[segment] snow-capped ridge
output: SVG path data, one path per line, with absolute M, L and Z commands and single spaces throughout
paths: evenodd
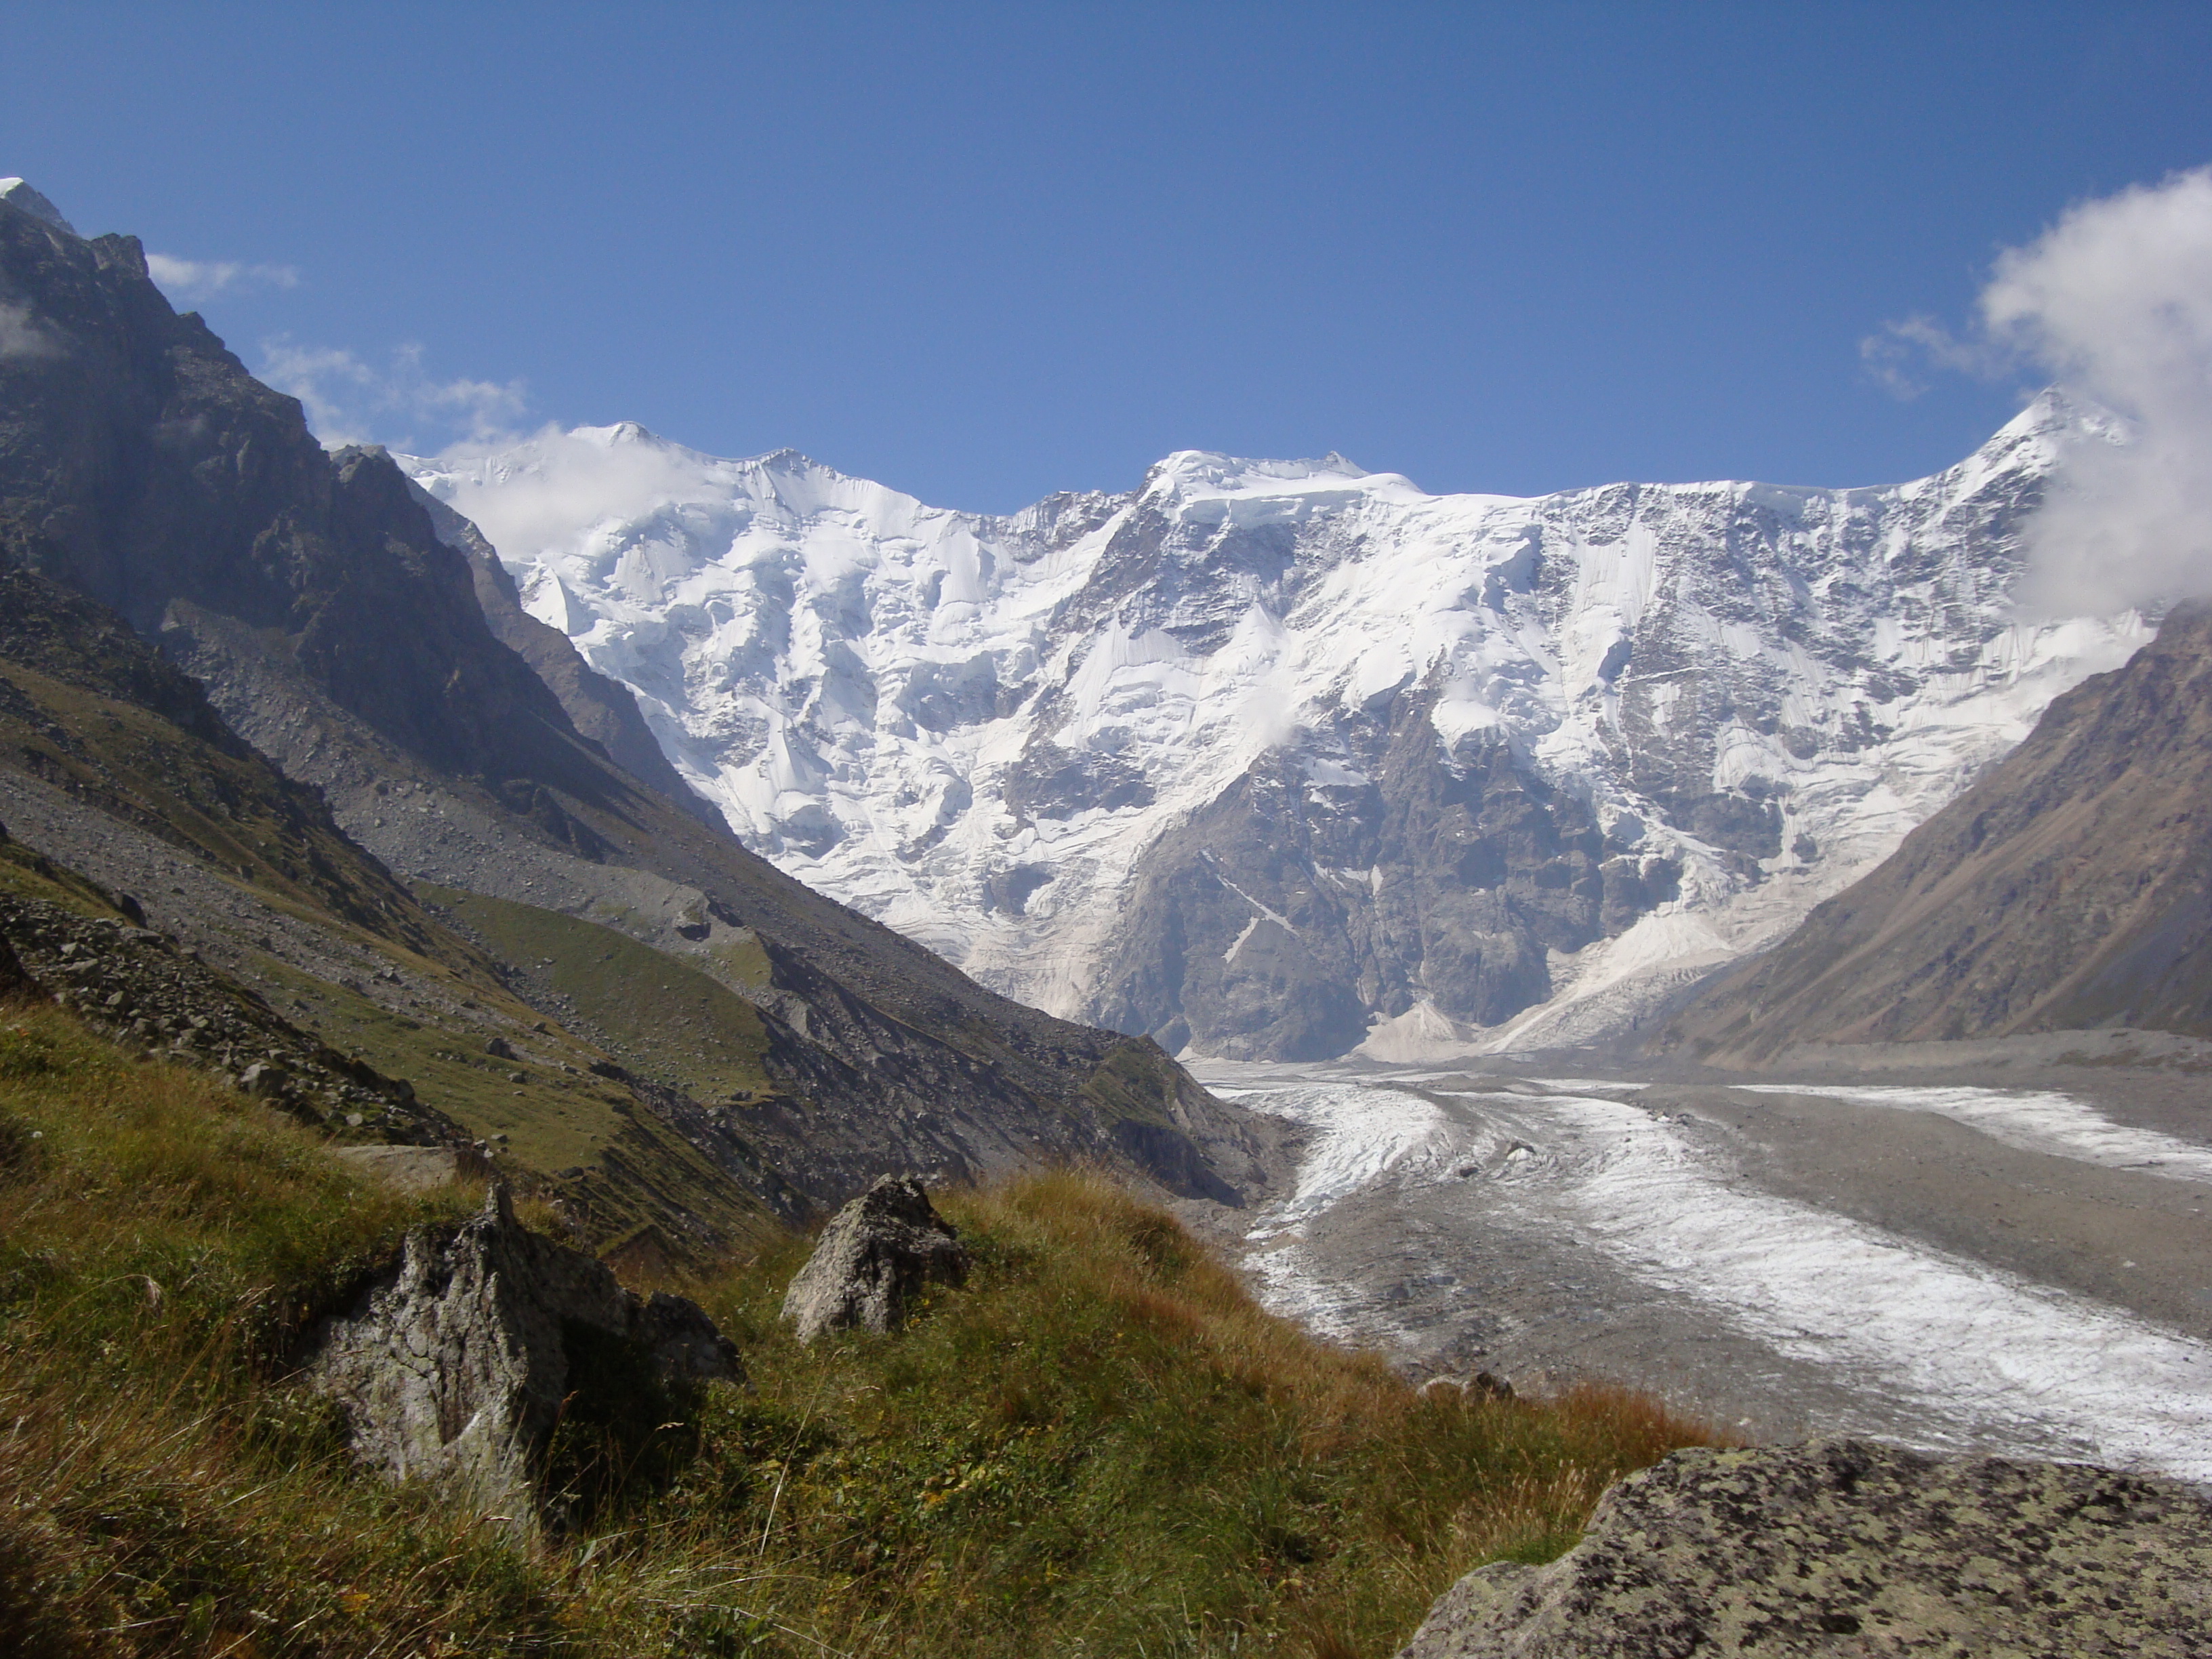
M 51 200 L 20 177 L 0 178 L 0 201 L 21 210 L 39 220 L 72 236 L 79 234 Z
M 1338 457 L 1270 462 L 1189 450 L 1163 458 L 1128 495 L 1067 492 L 1001 518 L 943 509 L 789 452 L 732 461 L 684 449 L 632 424 L 542 436 L 495 456 L 401 464 L 486 531 L 537 615 L 568 633 L 594 666 L 630 685 L 670 760 L 751 845 L 813 884 L 922 940 L 996 988 L 1051 1009 L 1152 1032 L 1171 1048 L 1243 1056 L 1343 1052 L 1377 1030 L 1480 1045 L 1535 1032 L 1572 1040 L 1628 1022 L 1693 972 L 1770 938 L 1869 865 L 2023 735 L 2051 696 L 2124 658 L 2148 631 L 2136 614 L 2030 622 L 2012 614 L 2019 532 L 2063 445 L 2106 432 L 2096 412 L 2039 398 L 1958 466 L 1901 487 L 1841 489 L 1736 483 L 1610 485 L 1545 496 L 1435 495 Z
M 1269 488 L 1360 481 L 1371 475 L 1334 451 L 1323 457 L 1298 459 L 1271 459 L 1236 457 L 1216 452 L 1188 450 L 1172 453 L 1149 468 L 1139 495 L 1171 496 L 1244 492 Z

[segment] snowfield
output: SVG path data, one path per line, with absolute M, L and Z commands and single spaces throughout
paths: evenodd
M 417 482 L 484 529 L 538 617 L 564 630 L 594 667 L 631 687 L 670 759 L 749 844 L 814 886 L 911 935 L 996 988 L 1059 1013 L 1143 1024 L 1188 1054 L 1224 1052 L 1233 1023 L 1296 956 L 1365 1006 L 1364 1053 L 1396 1061 L 1588 1036 L 1630 1024 L 1685 977 L 1771 939 L 1874 861 L 2025 734 L 2052 696 L 2124 659 L 2149 632 L 2136 613 L 2021 623 L 2009 613 L 2020 517 L 2033 507 L 2073 415 L 2044 401 L 1949 472 L 1889 489 L 1808 489 L 1745 483 L 1613 486 L 1539 498 L 1426 495 L 1400 475 L 1366 473 L 1339 458 L 1279 463 L 1184 452 L 1158 463 L 1133 495 L 1056 496 L 1008 518 L 949 512 L 787 453 L 733 461 L 695 453 L 631 425 L 576 429 L 470 459 L 399 458 Z M 1419 781 L 1382 773 L 1382 731 L 1425 720 L 1439 772 L 1459 779 L 1483 742 L 1498 742 L 1626 881 L 1605 923 L 1562 935 L 1511 905 L 1522 990 L 1476 1005 L 1443 987 L 1435 897 L 1449 871 L 1408 868 L 1376 830 Z M 1221 915 L 1180 914 L 1162 872 L 1173 832 L 1260 769 L 1289 780 L 1315 844 L 1173 853 L 1220 881 Z M 1168 987 L 1134 1016 L 1114 974 Z M 1418 882 L 1425 921 L 1392 921 Z M 1260 1058 L 1279 1035 L 1238 1037 Z

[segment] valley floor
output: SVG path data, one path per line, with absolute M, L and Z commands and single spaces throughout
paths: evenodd
M 1243 1265 L 1269 1305 L 1330 1334 L 1378 1347 L 1411 1373 L 1492 1371 L 1539 1390 L 1593 1376 L 1626 1380 L 1757 1440 L 1850 1431 L 1929 1446 L 2093 1460 L 2212 1482 L 2212 1092 L 2188 1055 L 2159 1066 L 2022 1064 L 2004 1065 L 1701 1082 L 1637 1077 L 1202 1064 L 1195 1068 L 1215 1091 L 1300 1125 L 1303 1138 L 1291 1194 L 1249 1220 Z

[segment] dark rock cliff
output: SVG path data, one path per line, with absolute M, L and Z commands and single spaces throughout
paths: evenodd
M 1169 831 L 1150 853 L 1101 983 L 1112 988 L 1092 1011 L 1105 1023 L 1235 1059 L 1322 1059 L 1358 1044 L 1376 1012 L 1394 1018 L 1425 1000 L 1449 1019 L 1494 1026 L 1552 994 L 1549 951 L 1571 951 L 1620 931 L 1673 893 L 1680 866 L 1604 836 L 1587 800 L 1548 782 L 1502 732 L 1469 732 L 1446 751 L 1431 720 L 1435 690 L 1408 689 L 1341 721 L 1327 757 L 1276 750 L 1197 814 Z

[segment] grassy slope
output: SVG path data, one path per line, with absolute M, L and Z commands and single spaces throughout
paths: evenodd
M 160 713 L 0 659 L 0 738 L 28 772 L 84 802 L 199 856 L 289 913 L 318 918 L 465 975 L 482 976 L 489 964 L 425 917 L 407 891 L 257 756 L 231 754 L 179 728 Z
M 21 573 L 0 574 L 0 595 L 20 605 L 0 635 L 11 656 L 0 655 L 0 748 L 47 784 L 197 856 L 262 903 L 422 977 L 440 993 L 415 1018 L 347 984 L 316 978 L 271 956 L 253 958 L 254 988 L 296 1023 L 391 1076 L 408 1079 L 424 1101 L 482 1137 L 507 1136 L 504 1157 L 524 1171 L 568 1182 L 573 1210 L 603 1244 L 653 1224 L 665 1238 L 683 1238 L 693 1219 L 726 1239 L 748 1237 L 763 1212 L 757 1200 L 622 1086 L 586 1073 L 604 1054 L 593 1045 L 548 1024 L 503 986 L 500 963 L 430 915 L 410 892 L 339 831 L 319 801 L 221 732 L 195 686 L 175 673 L 144 642 L 86 602 Z M 112 894 L 12 842 L 0 848 L 0 887 L 95 915 L 115 915 Z M 517 1033 L 521 1060 L 496 1060 L 484 1053 L 486 1030 Z M 658 964 L 669 959 L 631 944 Z
M 703 1102 L 744 1099 L 768 1091 L 771 1084 L 761 1063 L 769 1042 L 757 1009 L 716 980 L 626 933 L 541 908 L 426 884 L 419 889 L 433 903 L 459 918 L 507 960 L 531 972 L 604 1036 L 636 1071 L 674 1084 Z
M 299 1127 L 180 1069 L 134 1063 L 43 1006 L 0 1018 L 0 1653 L 248 1655 L 582 1654 L 1386 1654 L 1457 1572 L 1498 1553 L 1537 1557 L 1563 1547 L 1606 1481 L 1696 1435 L 1633 1397 L 1589 1394 L 1558 1403 L 1421 1401 L 1376 1361 L 1322 1346 L 1253 1307 L 1234 1279 L 1170 1218 L 1089 1179 L 1051 1175 L 946 1200 L 976 1255 L 968 1285 L 937 1292 L 903 1333 L 796 1346 L 774 1312 L 805 1242 L 787 1240 L 690 1285 L 741 1341 L 754 1388 L 712 1390 L 659 1430 L 673 1481 L 627 1494 L 584 1533 L 522 1557 L 424 1490 L 391 1490 L 350 1470 L 329 1413 L 280 1381 L 286 1339 L 420 1218 L 457 1213 L 472 1194 L 404 1200 L 356 1183 Z

